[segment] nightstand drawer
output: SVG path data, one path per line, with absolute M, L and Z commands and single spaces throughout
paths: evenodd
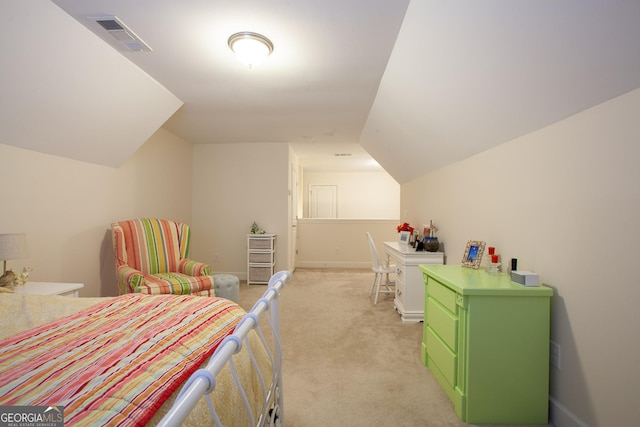
M 426 327 L 426 342 L 427 354 L 438 367 L 449 384 L 453 387 L 455 386 L 456 376 L 456 361 L 457 357 L 447 346 L 434 332 L 430 327 Z
M 396 274 L 396 280 L 399 280 L 403 282 L 406 282 L 406 267 L 404 264 L 400 263 L 396 263 L 395 276 Z
M 448 347 L 455 352 L 457 352 L 457 334 L 458 318 L 445 309 L 429 297 L 427 304 L 427 324 L 431 329 L 435 331 Z
M 456 292 L 446 287 L 437 281 L 430 277 L 428 279 L 428 288 L 427 286 L 429 297 L 430 297 L 436 300 L 450 311 L 455 314 L 457 314 L 456 297 Z
M 405 285 L 404 282 L 400 281 L 401 280 L 396 280 L 395 284 L 395 298 L 401 301 L 404 302 Z

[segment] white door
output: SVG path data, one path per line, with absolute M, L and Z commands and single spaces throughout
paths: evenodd
M 310 218 L 337 218 L 337 185 L 324 185 L 310 184 L 310 193 L 309 197 L 310 205 Z

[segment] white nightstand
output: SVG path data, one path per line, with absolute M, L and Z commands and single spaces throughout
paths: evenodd
M 78 297 L 79 295 L 78 290 L 84 287 L 84 284 L 80 283 L 67 283 L 45 282 L 28 282 L 24 285 L 14 287 L 14 293 L 41 295 L 57 295 L 73 297 Z

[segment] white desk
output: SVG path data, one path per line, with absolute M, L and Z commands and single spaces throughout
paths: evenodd
M 423 281 L 422 274 L 418 267 L 421 264 L 444 264 L 444 253 L 438 252 L 417 251 L 412 246 L 395 242 L 384 242 L 384 248 L 385 252 L 390 258 L 390 262 L 396 265 L 396 292 L 394 301 L 394 305 L 396 309 L 401 316 L 403 322 L 419 322 L 424 320 L 424 290 L 425 286 Z
M 14 292 L 16 293 L 38 295 L 57 295 L 73 297 L 78 297 L 79 295 L 78 290 L 84 287 L 84 284 L 78 283 L 40 282 L 28 282 L 24 285 L 14 287 Z

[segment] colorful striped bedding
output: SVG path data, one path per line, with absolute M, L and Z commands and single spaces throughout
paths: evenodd
M 128 294 L 120 297 L 107 299 L 80 312 L 31 329 L 0 341 L 0 405 L 63 405 L 65 409 L 65 425 L 144 425 L 169 396 L 210 356 L 224 337 L 232 332 L 245 311 L 227 299 L 175 295 L 153 296 L 138 294 Z

